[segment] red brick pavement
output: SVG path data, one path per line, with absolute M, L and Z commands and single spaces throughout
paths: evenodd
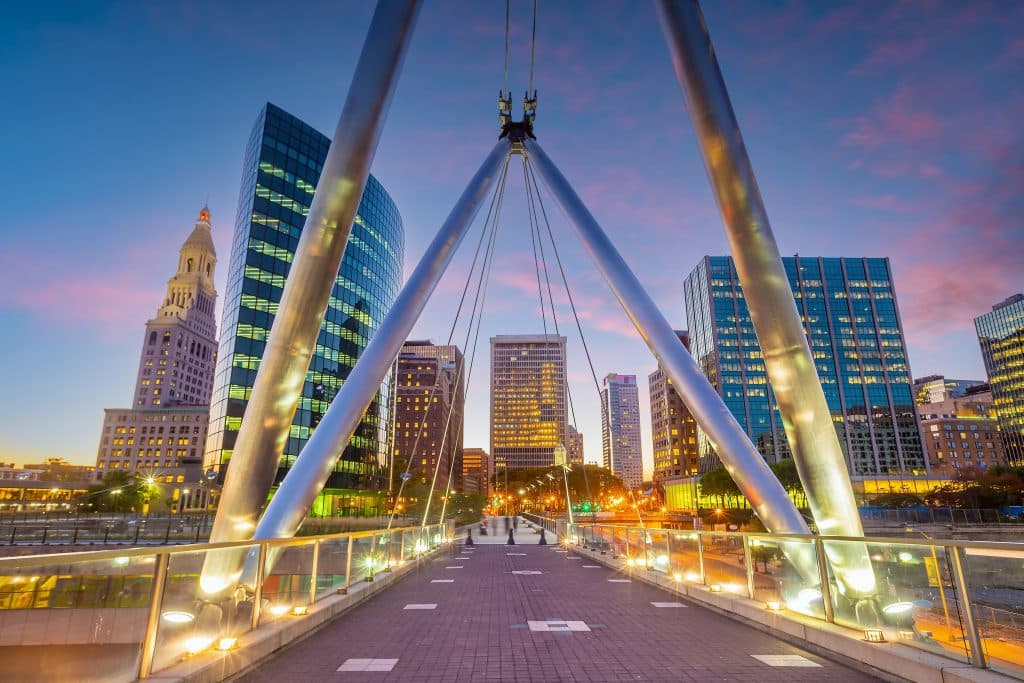
M 498 681 L 506 682 L 571 681 L 728 681 L 752 683 L 818 681 L 853 683 L 878 680 L 841 664 L 826 660 L 774 637 L 639 582 L 609 583 L 608 578 L 623 578 L 607 568 L 587 569 L 588 559 L 569 560 L 575 553 L 556 552 L 556 546 L 516 545 L 478 545 L 469 559 L 453 559 L 462 552 L 424 561 L 419 570 L 318 631 L 237 680 L 254 682 L 315 681 Z M 359 658 L 398 659 L 392 671 L 337 672 L 346 660 Z M 771 667 L 750 656 L 767 654 L 800 655 L 822 666 L 818 668 Z M 530 632 L 527 621 L 582 620 L 591 631 Z M 438 603 L 433 610 L 404 610 L 409 603 Z M 651 602 L 678 602 L 688 605 L 684 608 L 657 608 Z M 512 575 L 513 570 L 539 570 L 539 575 Z M 430 583 L 437 578 L 455 579 L 453 583 Z M 460 564 L 464 569 L 445 569 Z

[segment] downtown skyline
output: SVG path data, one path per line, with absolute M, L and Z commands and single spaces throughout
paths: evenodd
M 209 201 L 217 251 L 229 254 L 245 139 L 257 109 L 270 99 L 330 134 L 368 21 L 370 6 L 288 10 L 296 27 L 282 21 L 281 8 L 220 8 L 213 16 L 185 3 L 168 9 L 76 8 L 63 22 L 24 20 L 5 43 L 4 76 L 27 96 L 13 103 L 16 138 L 4 142 L 20 163 L 3 170 L 8 228 L 1 307 L 10 333 L 0 344 L 9 425 L 0 444 L 0 461 L 60 456 L 82 463 L 93 461 L 99 415 L 127 399 L 140 328 L 161 291 L 166 269 L 151 261 L 152 254 L 172 254 L 197 203 Z M 991 5 L 929 10 L 925 5 L 815 7 L 796 4 L 743 12 L 738 2 L 704 8 L 783 255 L 890 256 L 914 375 L 985 376 L 971 320 L 1021 288 L 1020 135 L 1014 121 L 1024 115 L 1022 19 Z M 541 8 L 538 41 L 539 135 L 674 326 L 685 329 L 681 282 L 702 256 L 728 253 L 725 239 L 652 8 L 608 3 L 587 14 L 581 6 Z M 407 230 L 407 274 L 495 137 L 494 94 L 501 85 L 501 7 L 441 3 L 425 7 L 372 170 L 393 193 Z M 645 376 L 657 366 L 555 210 L 551 212 L 600 377 L 609 372 Z M 512 181 L 482 334 L 539 333 L 541 327 L 521 182 Z M 590 461 L 600 452 L 600 409 L 577 337 L 567 335 L 569 374 Z M 412 336 L 443 343 L 470 256 L 465 246 Z M 466 446 L 487 446 L 487 385 L 486 361 L 479 359 L 468 392 Z M 275 50 L 274 36 L 300 27 L 339 39 L 309 42 L 309 56 Z M 525 85 L 525 15 L 514 17 L 513 100 Z M 646 469 L 650 470 L 650 423 L 645 389 L 640 391 Z M 80 83 L 86 70 L 113 74 L 102 83 Z M 58 431 L 40 406 L 65 410 Z M 568 308 L 559 306 L 560 323 L 568 327 Z M 100 39 L 118 35 L 116 48 Z

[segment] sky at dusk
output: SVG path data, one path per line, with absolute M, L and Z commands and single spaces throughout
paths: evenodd
M 1 169 L 0 333 L 0 461 L 35 461 L 52 455 L 93 464 L 105 407 L 129 406 L 145 321 L 154 314 L 198 210 L 208 201 L 220 261 L 216 284 L 224 293 L 244 148 L 259 108 L 269 100 L 328 134 L 333 132 L 373 8 L 372 2 L 21 3 L 4 9 L 0 30 L 0 80 L 5 86 L 0 145 L 7 160 Z M 782 254 L 890 257 L 914 374 L 985 378 L 972 318 L 1024 287 L 1024 2 L 763 2 L 728 0 L 704 3 L 706 18 Z M 538 138 L 617 245 L 673 325 L 686 328 L 681 282 L 705 254 L 727 254 L 726 239 L 652 4 L 641 2 L 542 2 L 537 29 Z M 371 171 L 394 197 L 405 223 L 407 274 L 496 138 L 496 96 L 502 85 L 504 2 L 426 0 Z M 514 159 L 477 363 L 468 390 L 466 446 L 488 446 L 488 336 L 542 331 L 521 174 Z M 646 378 L 656 364 L 556 211 L 551 214 L 599 375 L 614 372 L 638 375 L 647 469 L 651 450 Z M 600 457 L 599 404 L 577 335 L 567 333 L 570 379 L 589 460 Z M 465 245 L 412 336 L 444 341 L 471 256 Z M 514 1 L 512 88 L 517 118 L 528 71 L 529 1 Z M 556 296 L 564 328 L 570 320 L 565 298 Z

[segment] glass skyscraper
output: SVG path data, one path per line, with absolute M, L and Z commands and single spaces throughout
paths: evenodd
M 924 474 L 925 462 L 911 388 L 912 383 L 889 262 L 887 258 L 828 258 L 796 256 L 782 258 L 808 338 L 815 364 L 851 474 L 859 475 Z M 771 462 L 791 456 L 781 419 L 766 374 L 765 366 L 732 258 L 706 256 L 685 281 L 684 294 L 692 354 L 759 451 Z M 717 466 L 719 461 L 704 433 L 699 433 L 699 445 L 702 472 Z
M 975 318 L 975 325 L 993 397 L 993 407 L 997 416 L 1007 460 L 1013 465 L 1024 465 L 1024 294 L 1017 294 L 994 306 L 991 311 Z
M 230 458 L 299 239 L 331 139 L 269 102 L 258 115 L 246 150 L 232 247 L 204 468 L 222 475 Z M 403 225 L 395 204 L 380 183 L 371 174 L 365 188 L 323 322 L 278 473 L 278 482 L 294 461 L 396 297 L 401 284 L 404 243 Z M 314 507 L 313 514 L 373 514 L 379 512 L 376 491 L 386 485 L 383 475 L 390 422 L 390 385 L 386 382 L 366 413 Z

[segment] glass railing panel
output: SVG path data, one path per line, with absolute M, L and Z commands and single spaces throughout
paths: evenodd
M 376 545 L 373 536 L 359 536 L 353 538 L 352 575 L 352 583 L 365 580 L 374 576 L 379 572 L 380 566 Z M 419 543 L 423 544 L 423 548 L 430 548 L 427 544 L 427 534 L 425 530 L 419 534 Z
M 614 558 L 622 558 L 626 557 L 628 553 L 627 536 L 627 527 L 612 526 L 608 528 L 611 536 L 611 553 Z
M 964 550 L 964 569 L 975 622 L 982 640 L 982 649 L 991 668 L 1005 673 L 1024 678 L 1024 547 L 1016 548 L 968 548 Z
M 830 587 L 836 623 L 863 631 L 871 630 L 873 637 L 880 633 L 884 638 L 967 662 L 968 657 L 951 570 L 950 559 L 944 546 L 846 541 L 824 541 L 824 549 L 830 565 Z M 844 577 L 844 572 L 836 570 L 837 562 L 832 558 L 853 557 L 866 550 L 870 560 L 875 590 L 868 592 L 864 588 L 872 583 L 871 578 L 857 574 Z
M 258 545 L 227 549 L 170 553 L 159 620 L 157 624 L 156 643 L 152 668 L 156 671 L 189 659 L 190 655 L 215 647 L 230 645 L 232 639 L 250 630 L 252 605 L 252 586 L 255 578 Z M 240 587 L 242 573 L 247 567 L 250 573 L 247 588 Z M 204 564 L 208 564 L 206 575 L 203 575 Z
M 662 529 L 648 529 L 644 535 L 645 539 L 643 560 L 645 568 L 663 573 L 669 573 L 669 567 L 670 563 L 668 542 L 669 532 Z
M 310 599 L 310 584 L 312 573 L 314 543 L 310 541 L 297 545 L 268 545 L 264 582 L 262 588 L 261 624 L 286 616 L 309 605 Z
M 38 563 L 10 569 L 0 565 L 0 678 L 4 681 L 132 681 L 137 677 L 153 586 L 155 554 L 140 557 L 114 556 L 102 560 L 76 561 L 58 556 L 38 557 Z
M 677 582 L 702 583 L 700 553 L 697 532 L 682 532 L 674 531 L 669 533 L 669 540 L 670 548 L 669 557 L 670 573 Z
M 770 539 L 766 537 L 752 537 L 748 541 L 752 572 L 753 599 L 764 603 L 768 609 L 777 610 L 785 609 L 792 605 L 795 611 L 809 613 L 804 604 L 817 600 L 820 604 L 820 581 L 814 541 L 791 540 L 783 541 Z M 823 607 L 820 613 L 813 616 L 823 617 Z
M 710 532 L 701 532 L 703 544 L 703 556 L 705 576 L 705 583 L 712 592 L 724 592 L 747 596 L 747 581 L 744 554 L 743 540 L 741 536 Z
M 319 553 L 316 598 L 320 599 L 337 593 L 338 589 L 346 587 L 346 572 L 348 549 L 348 536 L 338 538 L 329 538 L 321 540 Z

